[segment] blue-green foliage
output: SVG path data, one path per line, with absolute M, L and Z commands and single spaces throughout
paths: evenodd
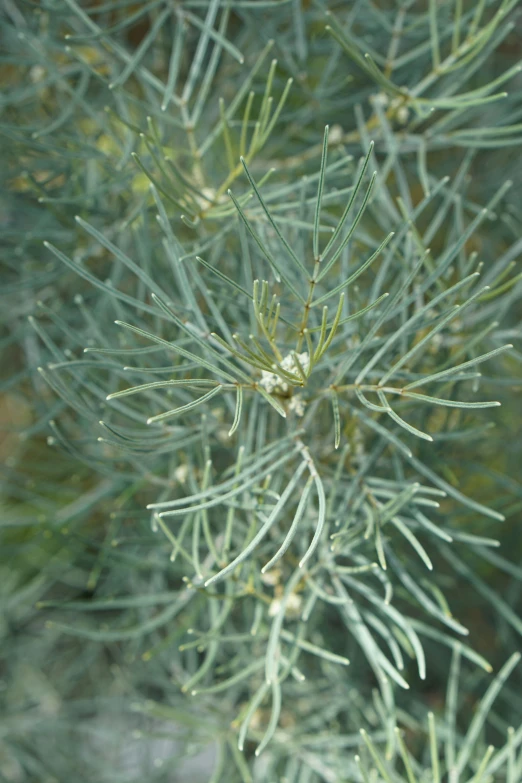
M 19 4 L 6 0 L 1 37 L 3 168 L 3 347 L 7 366 L 0 402 L 8 426 L 0 448 L 4 458 L 2 590 L 4 601 L 0 735 L 0 778 L 10 781 L 197 781 L 522 782 L 522 701 L 508 676 L 520 686 L 520 546 L 513 528 L 522 495 L 516 472 L 517 391 L 520 387 L 520 234 L 518 146 L 521 136 L 520 66 L 512 54 L 517 0 L 366 2 L 287 0 L 203 0 L 82 3 L 72 0 Z

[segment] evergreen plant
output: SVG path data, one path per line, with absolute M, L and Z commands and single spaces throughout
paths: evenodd
M 12 782 L 167 783 L 522 783 L 521 548 L 515 525 L 521 508 L 520 409 L 521 190 L 522 91 L 518 0 L 21 0 L 4 0 L 1 39 L 2 225 L 2 342 L 5 370 L 0 393 L 4 421 L 2 490 L 0 779 Z

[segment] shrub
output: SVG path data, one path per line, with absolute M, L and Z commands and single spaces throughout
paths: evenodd
M 11 200 L 5 204 L 4 345 L 10 370 L 0 398 L 15 431 L 6 435 L 4 503 L 5 679 L 0 771 L 5 780 L 168 781 L 429 781 L 522 781 L 522 703 L 515 687 L 520 632 L 520 544 L 510 525 L 521 505 L 516 472 L 517 380 L 521 276 L 515 269 L 520 250 L 516 152 L 520 139 L 520 67 L 513 55 L 517 0 L 353 3 L 297 0 L 204 0 L 80 3 L 75 0 L 45 0 L 5 5 L 3 76 L 4 174 Z

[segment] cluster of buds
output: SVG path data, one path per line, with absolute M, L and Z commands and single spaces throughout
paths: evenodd
M 275 392 L 286 393 L 289 389 L 289 384 L 278 375 L 268 371 L 262 371 L 262 375 L 260 385 L 269 393 Z M 292 354 L 289 354 L 282 360 L 280 365 L 282 369 L 299 377 L 299 371 L 294 358 Z M 310 358 L 307 351 L 297 355 L 300 364 L 303 370 L 307 372 L 310 365 Z
M 379 92 L 371 97 L 371 102 L 375 105 L 389 110 L 391 118 L 401 125 L 405 125 L 409 119 L 410 113 L 404 97 L 405 96 L 397 97 L 391 100 L 385 92 Z
M 259 384 L 269 393 L 274 393 L 286 394 L 289 390 L 289 383 L 278 375 L 268 371 L 262 371 L 262 376 Z M 292 396 L 288 404 L 288 410 L 294 412 L 296 416 L 301 417 L 304 415 L 305 407 L 305 402 L 301 394 L 297 394 Z M 286 371 L 300 377 L 300 373 L 293 354 L 289 354 L 280 362 L 280 367 Z M 310 358 L 308 352 L 304 352 L 297 355 L 298 361 L 303 372 L 308 373 L 310 365 Z

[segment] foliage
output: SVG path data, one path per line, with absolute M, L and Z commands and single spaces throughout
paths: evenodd
M 513 528 L 522 493 L 516 474 L 520 351 L 520 219 L 516 196 L 520 173 L 512 158 L 521 137 L 520 66 L 509 49 L 517 16 L 517 0 L 365 2 L 286 0 L 201 0 L 92 3 L 58 0 L 18 5 L 6 0 L 1 70 L 8 89 L 2 99 L 4 201 L 3 343 L 8 371 L 0 392 L 6 414 L 2 589 L 5 594 L 0 772 L 7 781 L 95 780 L 325 781 L 507 781 L 522 781 L 520 670 L 520 544 Z

